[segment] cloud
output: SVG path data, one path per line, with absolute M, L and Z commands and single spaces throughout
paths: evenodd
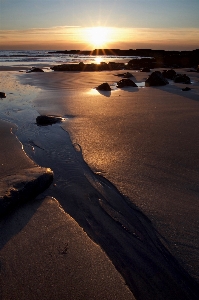
M 152 48 L 156 46 L 160 48 L 165 47 L 165 45 L 172 45 L 178 46 L 184 49 L 184 47 L 193 45 L 199 49 L 199 28 L 132 28 L 108 27 L 106 32 L 110 32 L 108 39 L 109 43 L 108 44 L 110 48 L 113 45 L 120 47 L 127 44 L 134 49 L 134 45 L 148 45 L 147 48 Z M 56 27 L 44 28 L 33 28 L 21 30 L 0 30 L 0 39 L 1 43 L 4 48 L 8 45 L 14 44 L 19 45 L 37 44 L 38 45 L 49 45 L 60 46 L 62 43 L 63 47 L 70 44 L 77 47 L 81 44 L 86 46 L 89 45 L 88 34 L 87 34 L 89 27 L 73 26 L 54 26 Z

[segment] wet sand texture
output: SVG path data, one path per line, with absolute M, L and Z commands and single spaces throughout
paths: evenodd
M 12 299 L 31 300 L 42 299 L 46 300 L 67 299 L 73 300 L 90 299 L 100 299 L 115 300 L 121 299 L 136 300 L 125 284 L 123 279 L 99 246 L 92 242 L 85 233 L 72 218 L 63 211 L 56 200 L 49 197 L 43 201 L 39 200 L 25 204 L 1 224 L 1 235 L 4 231 L 3 237 L 0 242 L 1 273 L 0 277 L 1 283 L 1 299 L 5 300 Z
M 81 149 L 77 144 L 75 149 L 71 142 L 70 136 L 58 125 L 47 128 L 39 128 L 31 140 L 40 147 L 35 147 L 35 151 L 31 153 L 29 140 L 24 137 L 24 146 L 29 154 L 39 165 L 50 167 L 54 173 L 56 186 L 51 186 L 47 194 L 55 197 L 59 202 L 64 210 L 72 216 L 95 242 L 101 246 L 122 275 L 130 289 L 138 300 L 149 299 L 199 299 L 199 289 L 198 284 L 182 267 L 164 245 L 161 238 L 148 218 L 133 204 L 133 200 L 123 196 L 110 181 L 99 175 L 93 173 L 83 159 Z M 67 114 L 74 117 L 74 125 L 79 124 L 79 130 L 87 122 L 88 118 L 87 112 L 92 114 L 93 108 L 87 111 L 88 107 L 95 102 L 95 109 L 105 99 L 114 102 L 115 98 L 112 92 L 108 95 L 100 94 L 94 98 L 85 94 L 85 85 L 95 86 L 101 75 L 92 76 L 87 74 L 73 74 L 66 78 L 64 74 L 44 74 L 34 77 L 33 85 L 45 86 L 45 90 L 35 102 L 40 113 L 55 114 Z M 121 90 L 122 100 L 126 101 L 136 95 L 141 102 L 146 102 L 146 89 L 141 93 L 137 88 L 134 92 L 130 90 L 126 95 L 126 90 Z M 98 112 L 102 116 L 104 107 L 106 118 L 111 111 L 110 107 L 107 102 Z M 157 95 L 154 89 L 149 92 L 149 101 L 154 98 L 153 104 L 158 102 Z M 175 103 L 180 99 L 176 87 L 171 87 L 172 93 L 176 93 L 177 97 L 171 96 Z M 158 90 L 158 95 L 164 99 L 165 90 Z M 141 107 L 137 106 L 137 113 L 141 113 Z M 73 138 L 78 136 L 71 129 Z M 73 126 L 73 118 L 71 120 L 70 130 Z M 137 163 L 137 171 L 142 170 Z M 79 142 L 81 146 L 85 135 Z M 134 177 L 131 177 L 130 181 L 134 183 Z M 67 130 L 67 122 L 63 127 Z M 147 160 L 143 167 L 147 167 Z M 198 97 L 195 93 L 193 99 Z M 135 154 L 134 159 L 136 159 L 136 152 L 132 152 Z M 78 83 L 78 91 L 76 87 Z
M 10 131 L 14 126 L 6 122 L 0 121 L 1 142 L 0 147 L 0 160 L 3 167 L 1 170 L 1 189 L 0 191 L 1 199 L 8 201 L 4 194 L 11 192 L 9 200 L 13 201 L 13 196 L 17 202 L 17 209 L 10 211 L 10 207 L 6 207 L 9 213 L 1 219 L 0 226 L 0 264 L 1 268 L 0 277 L 0 297 L 2 300 L 15 299 L 28 299 L 32 300 L 41 299 L 119 299 L 123 298 L 131 300 L 135 299 L 122 278 L 100 247 L 93 243 L 73 219 L 65 213 L 58 202 L 54 199 L 49 197 L 44 200 L 41 199 L 33 200 L 38 193 L 43 191 L 45 180 L 37 177 L 46 177 L 45 173 L 46 169 L 38 167 L 26 156 L 19 142 Z M 52 181 L 52 172 L 47 170 L 47 182 Z M 14 182 L 14 188 L 11 186 Z

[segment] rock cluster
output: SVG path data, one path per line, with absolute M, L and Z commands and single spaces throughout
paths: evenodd
M 86 71 L 86 72 L 99 71 L 116 70 L 120 70 L 125 69 L 125 64 L 123 63 L 108 62 L 110 63 L 101 62 L 100 64 L 95 64 L 93 63 L 89 64 L 85 64 L 82 62 L 78 63 L 80 64 L 66 64 L 58 65 L 51 67 L 52 70 L 57 71 L 77 71 L 81 72 Z
M 176 70 L 170 69 L 172 70 L 165 70 L 161 73 L 160 71 L 156 71 L 151 74 L 150 75 L 145 82 L 145 85 L 148 86 L 160 86 L 165 85 L 169 83 L 167 79 L 173 80 L 175 83 L 179 83 L 190 84 L 191 82 L 190 77 L 185 74 L 178 74 L 174 71 Z

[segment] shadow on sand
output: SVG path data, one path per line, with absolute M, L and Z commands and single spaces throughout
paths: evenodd
M 56 188 L 52 185 L 43 196 L 49 195 L 57 199 L 64 210 L 73 217 L 86 232 L 106 253 L 117 269 L 121 274 L 137 300 L 166 300 L 174 299 L 193 300 L 199 299 L 199 285 L 181 266 L 175 258 L 170 253 L 161 240 L 159 235 L 148 218 L 126 197 L 122 195 L 112 183 L 103 177 L 94 173 L 85 162 L 82 155 L 81 147 L 73 146 L 68 133 L 58 126 L 51 126 L 49 134 L 44 135 L 41 129 L 37 138 L 43 144 L 42 147 L 35 150 L 34 158 L 38 164 L 50 167 L 54 172 Z M 32 208 L 26 216 L 20 218 L 20 227 L 12 230 L 0 242 L 1 247 L 24 227 L 35 212 L 37 208 L 43 201 L 38 199 L 35 203 L 31 203 Z M 4 220 L 4 224 L 1 230 L 10 222 L 12 222 L 12 216 L 9 216 L 7 220 Z

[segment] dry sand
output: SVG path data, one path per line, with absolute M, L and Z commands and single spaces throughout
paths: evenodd
M 197 139 L 199 131 L 198 118 L 199 82 L 197 73 L 189 73 L 193 80 L 191 92 L 182 92 L 181 88 L 185 85 L 171 83 L 167 86 L 158 88 L 131 88 L 103 93 L 96 92 L 93 88 L 104 81 L 113 84 L 120 79 L 113 75 L 118 72 L 84 73 L 53 73 L 25 74 L 21 76 L 26 86 L 36 86 L 42 89 L 34 103 L 39 113 L 54 114 L 65 116 L 66 120 L 62 125 L 65 130 L 69 131 L 73 141 L 81 145 L 83 152 L 84 158 L 94 171 L 103 175 L 115 184 L 120 191 L 125 194 L 152 220 L 154 225 L 166 240 L 166 245 L 187 271 L 195 278 L 199 280 L 198 246 L 199 242 L 198 205 L 198 145 Z M 24 139 L 25 148 L 31 157 L 36 159 L 38 164 L 51 164 L 50 168 L 60 168 L 63 174 L 69 164 L 64 157 L 64 143 L 58 146 L 57 129 L 54 127 L 50 129 L 43 129 L 33 136 L 32 142 L 38 147 L 33 147 L 28 140 Z M 64 213 L 59 212 L 56 201 L 48 198 L 43 203 L 39 209 L 44 206 L 62 218 Z M 55 176 L 55 184 L 65 190 L 63 183 L 64 176 Z M 145 73 L 135 73 L 136 81 L 141 82 L 149 75 Z M 148 295 L 148 299 L 171 299 L 161 294 L 154 297 Z M 64 198 L 62 194 L 51 189 L 50 194 Z M 114 299 L 127 299 L 132 296 L 118 296 Z M 53 145 L 48 142 L 52 136 L 57 143 Z M 69 200 L 69 206 L 65 205 L 63 209 L 72 211 Z M 59 131 L 59 135 L 65 140 L 69 138 Z M 125 288 L 120 277 L 121 291 Z M 86 190 L 84 186 L 79 187 L 75 189 Z M 40 149 L 44 149 L 48 156 L 44 156 L 44 152 Z M 32 214 L 36 219 L 39 213 Z M 66 224 L 69 217 L 65 214 Z M 105 296 L 100 299 L 110 299 Z M 83 240 L 88 239 L 85 234 Z M 48 287 L 49 292 L 52 287 Z

